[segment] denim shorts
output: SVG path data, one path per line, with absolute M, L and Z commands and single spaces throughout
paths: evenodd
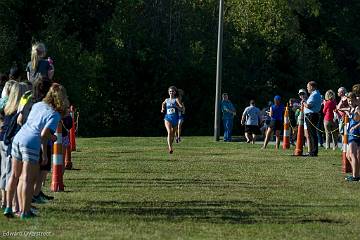
M 25 146 L 15 142 L 12 143 L 12 148 L 11 153 L 12 157 L 19 161 L 28 161 L 34 163 L 38 163 L 40 158 L 40 150 L 36 150 L 25 147 Z

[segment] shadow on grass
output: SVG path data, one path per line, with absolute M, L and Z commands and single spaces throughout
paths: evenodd
M 65 181 L 76 181 L 77 184 L 82 183 L 86 183 L 86 191 L 90 191 L 94 190 L 97 191 L 100 189 L 105 189 L 123 187 L 142 188 L 155 187 L 162 188 L 167 187 L 171 188 L 176 187 L 195 187 L 204 188 L 202 187 L 215 188 L 238 187 L 250 189 L 259 189 L 268 190 L 268 189 L 276 186 L 256 184 L 249 182 L 240 182 L 236 179 L 222 180 L 198 179 L 168 179 L 156 178 L 142 179 L 134 178 L 136 179 L 122 178 L 103 178 L 99 179 L 91 178 L 78 178 L 74 179 L 70 178 Z
M 73 168 L 69 169 L 64 170 L 66 171 L 80 171 L 82 169 L 78 168 Z
M 235 200 L 233 201 L 157 201 L 135 202 L 109 201 L 88 201 L 87 206 L 82 208 L 62 209 L 62 211 L 69 212 L 79 215 L 80 214 L 87 217 L 103 219 L 105 214 L 109 219 L 123 217 L 130 217 L 139 218 L 146 221 L 171 221 L 175 222 L 188 220 L 199 222 L 219 224 L 307 224 L 311 223 L 334 224 L 347 224 L 347 222 L 327 217 L 314 216 L 310 214 L 299 214 L 300 209 L 311 207 L 321 208 L 324 206 L 290 205 L 266 205 L 260 204 L 250 201 L 239 201 Z

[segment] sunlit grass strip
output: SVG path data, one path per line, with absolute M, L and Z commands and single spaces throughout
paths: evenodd
M 65 192 L 55 194 L 55 201 L 39 206 L 40 216 L 30 221 L 0 218 L 0 229 L 8 232 L 23 231 L 36 231 L 51 232 L 54 239 L 206 239 L 340 239 L 346 232 L 346 237 L 356 239 L 360 233 L 359 225 L 360 183 L 346 183 L 341 172 L 341 151 L 327 151 L 320 149 L 319 158 L 292 157 L 293 149 L 277 151 L 270 146 L 265 150 L 260 150 L 260 146 L 236 142 L 231 143 L 213 142 L 211 137 L 185 137 L 182 143 L 175 145 L 174 155 L 167 154 L 165 138 L 121 138 L 78 139 L 77 145 L 78 151 L 73 153 L 73 159 L 75 170 L 66 172 L 64 178 Z

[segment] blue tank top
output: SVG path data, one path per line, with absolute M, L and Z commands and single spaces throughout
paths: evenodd
M 271 120 L 277 120 L 282 121 L 284 112 L 284 106 L 283 104 L 277 105 L 274 104 L 271 106 L 272 110 L 272 115 Z
M 349 120 L 349 126 L 347 130 L 348 134 L 348 141 L 349 143 L 354 140 L 359 140 L 360 138 L 360 129 L 358 128 L 356 129 L 352 132 L 350 132 L 350 130 L 351 128 L 359 123 L 359 121 L 355 121 L 353 118 L 353 114 L 351 114 Z
M 166 116 L 171 117 L 178 117 L 178 109 L 177 107 L 176 98 L 172 99 L 168 98 L 165 100 L 166 104 Z

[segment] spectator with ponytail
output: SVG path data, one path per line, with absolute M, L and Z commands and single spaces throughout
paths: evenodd
M 9 144 L 4 141 L 5 136 L 13 118 L 16 117 L 17 110 L 19 102 L 21 97 L 28 89 L 28 84 L 15 82 L 12 86 L 10 91 L 9 98 L 6 104 L 4 111 L 5 114 L 3 126 L 1 127 L 0 140 L 1 157 L 2 161 L 1 167 L 0 188 L 2 192 L 3 199 L 7 201 L 6 198 L 6 187 L 9 181 L 11 174 L 12 168 L 11 157 L 8 153 L 8 148 Z M 15 206 L 15 213 L 19 210 L 18 206 Z M 14 203 L 17 203 L 16 196 Z M 14 199 L 9 199 L 10 202 Z
M 31 55 L 31 60 L 28 64 L 26 69 L 27 73 L 27 79 L 32 83 L 40 76 L 46 79 L 52 79 L 54 75 L 54 67 L 51 59 L 45 59 L 46 55 L 46 48 L 44 44 L 42 43 L 36 43 L 32 46 Z

